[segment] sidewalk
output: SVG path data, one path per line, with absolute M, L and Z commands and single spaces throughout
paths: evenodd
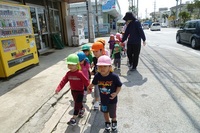
M 65 62 L 65 58 L 70 54 L 79 51 L 82 47 L 66 47 L 61 50 L 56 50 L 47 56 L 43 55 L 39 56 L 40 62 L 39 66 L 36 66 L 6 81 L 0 81 L 0 96 L 1 94 L 0 101 L 0 113 L 1 111 L 0 120 L 0 133 L 10 133 L 17 132 L 24 124 L 24 123 L 28 122 L 33 115 L 44 106 L 50 106 L 48 107 L 54 106 L 61 97 L 67 93 L 69 89 L 68 83 L 59 94 L 59 95 L 55 97 L 55 90 L 60 81 L 67 71 L 67 67 Z
M 1 111 L 0 120 L 0 133 L 11 133 L 15 132 L 38 110 L 50 99 L 54 96 L 55 89 L 63 76 L 66 74 L 67 68 L 65 61 L 66 56 L 79 50 L 80 50 L 80 47 L 67 47 L 61 50 L 56 50 L 51 54 L 47 56 L 40 56 L 40 62 L 39 66 L 36 66 L 14 77 L 7 81 L 0 81 L 0 96 L 1 94 L 0 101 L 0 113 Z M 60 96 L 67 91 L 68 86 L 65 87 L 59 96 Z M 52 104 L 58 100 L 56 99 Z

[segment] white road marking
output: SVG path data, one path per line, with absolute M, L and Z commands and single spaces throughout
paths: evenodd
M 155 47 L 155 46 L 168 49 L 173 49 L 185 52 L 189 52 L 197 55 L 200 56 L 200 53 L 196 52 L 198 51 L 193 50 L 189 50 L 189 51 L 179 48 L 170 46 L 165 46 L 167 45 L 163 46 L 165 45 L 151 44 L 149 45 L 148 43 L 148 46 L 152 46 Z
M 174 49 L 182 51 L 187 51 L 183 49 L 170 46 L 166 46 L 165 44 L 165 46 L 161 45 L 159 45 L 159 47 L 171 49 Z

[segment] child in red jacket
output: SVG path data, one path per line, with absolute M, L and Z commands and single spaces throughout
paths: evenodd
M 67 62 L 69 71 L 66 74 L 61 81 L 57 88 L 55 92 L 57 94 L 65 85 L 68 81 L 70 82 L 70 86 L 72 97 L 73 95 L 74 105 L 74 111 L 73 116 L 67 124 L 70 125 L 75 126 L 76 124 L 76 120 L 77 116 L 81 117 L 85 116 L 84 115 L 85 110 L 82 103 L 84 94 L 84 86 L 88 86 L 89 85 L 89 81 L 88 80 L 84 75 L 79 69 L 80 69 L 79 58 L 76 54 L 70 54 L 67 58 Z

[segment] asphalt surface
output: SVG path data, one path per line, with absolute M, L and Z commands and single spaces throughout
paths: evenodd
M 145 31 L 148 39 L 147 47 L 142 46 L 138 68 L 136 71 L 130 72 L 127 63 L 127 58 L 123 56 L 122 61 L 121 70 L 114 70 L 120 77 L 123 84 L 121 92 L 119 94 L 119 98 L 117 114 L 119 132 L 124 133 L 200 133 L 200 101 L 199 78 L 200 76 L 198 72 L 200 67 L 198 51 L 193 52 L 188 48 L 176 44 L 174 39 L 167 39 L 166 36 L 173 38 L 175 34 L 173 29 L 166 29 L 166 31 L 156 32 Z M 68 47 L 61 50 L 56 50 L 47 56 L 40 56 L 40 65 L 32 68 L 14 77 L 9 80 L 0 82 L 0 113 L 0 132 L 5 133 L 9 133 L 16 132 L 23 133 L 27 132 L 32 133 L 40 132 L 47 133 L 51 132 L 56 133 L 99 133 L 103 132 L 104 126 L 104 120 L 101 112 L 92 110 L 93 95 L 89 95 L 86 104 L 86 113 L 84 118 L 78 120 L 78 125 L 73 127 L 67 125 L 67 121 L 70 119 L 73 112 L 73 103 L 68 85 L 66 85 L 59 95 L 55 95 L 54 92 L 58 84 L 67 71 L 67 67 L 64 60 L 67 55 L 79 51 L 81 47 Z M 158 36 L 163 39 L 158 40 Z M 108 40 L 108 37 L 104 39 Z

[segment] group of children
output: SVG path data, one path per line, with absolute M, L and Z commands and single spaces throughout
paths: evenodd
M 117 121 L 116 116 L 117 100 L 117 96 L 121 88 L 122 84 L 118 76 L 113 72 L 112 65 L 112 59 L 114 59 L 114 66 L 120 69 L 121 59 L 121 45 L 117 39 L 112 39 L 112 34 L 109 41 L 110 54 L 105 47 L 106 41 L 103 39 L 99 39 L 94 43 L 93 43 L 91 47 L 87 44 L 82 46 L 82 51 L 75 54 L 71 54 L 66 58 L 66 62 L 69 70 L 63 78 L 55 91 L 56 95 L 63 87 L 69 80 L 71 92 L 74 102 L 74 111 L 73 116 L 67 124 L 72 125 L 72 126 L 76 125 L 76 118 L 84 116 L 85 109 L 82 103 L 86 101 L 86 95 L 92 92 L 92 88 L 94 88 L 94 109 L 99 109 L 99 105 L 101 110 L 104 114 L 105 124 L 105 130 L 108 131 L 112 130 L 113 131 L 117 131 Z M 95 75 L 91 83 L 90 81 L 91 75 Z M 92 71 L 89 70 L 92 69 Z M 110 120 L 111 117 L 111 122 Z

